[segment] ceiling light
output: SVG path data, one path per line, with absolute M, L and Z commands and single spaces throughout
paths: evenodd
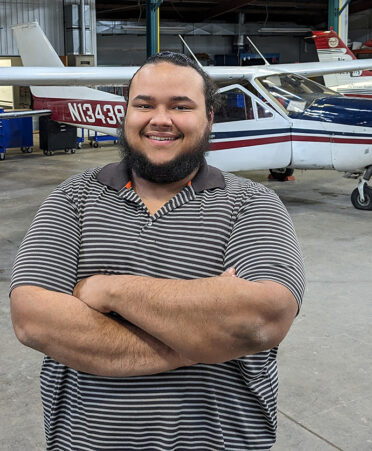
M 310 28 L 275 28 L 266 27 L 258 29 L 258 32 L 263 33 L 305 33 L 310 32 L 313 30 Z

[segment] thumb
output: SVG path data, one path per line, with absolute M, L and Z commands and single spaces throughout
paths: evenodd
M 221 275 L 223 277 L 236 277 L 236 271 L 234 267 L 230 267 L 226 269 Z

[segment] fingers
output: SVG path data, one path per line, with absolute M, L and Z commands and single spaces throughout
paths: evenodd
M 223 277 L 237 277 L 235 268 L 233 267 L 229 267 L 220 275 Z

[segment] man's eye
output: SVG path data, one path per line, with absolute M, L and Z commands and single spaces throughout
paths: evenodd
M 142 109 L 150 109 L 151 107 L 151 105 L 147 104 L 138 104 L 133 106 L 135 106 L 135 108 Z
M 190 106 L 184 105 L 176 105 L 174 108 L 174 109 L 179 110 L 190 110 L 191 108 Z

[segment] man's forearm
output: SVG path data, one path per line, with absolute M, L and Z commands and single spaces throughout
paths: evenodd
M 132 324 L 120 323 L 92 309 L 75 297 L 46 290 L 42 288 L 26 286 L 14 289 L 11 297 L 12 319 L 16 333 L 21 342 L 39 351 L 72 368 L 89 373 L 103 376 L 120 377 L 135 376 L 162 372 L 193 363 L 180 357 L 177 353 L 156 339 Z
M 94 307 L 94 301 L 99 305 L 105 297 L 106 310 L 116 311 L 128 320 L 188 358 L 207 363 L 214 363 L 258 352 L 276 345 L 283 339 L 296 313 L 296 303 L 289 290 L 275 282 L 262 283 L 258 282 L 251 282 L 233 277 L 217 277 L 193 280 L 173 280 L 131 276 L 95 276 L 76 288 L 78 297 Z M 94 287 L 99 289 L 99 296 L 94 296 Z

